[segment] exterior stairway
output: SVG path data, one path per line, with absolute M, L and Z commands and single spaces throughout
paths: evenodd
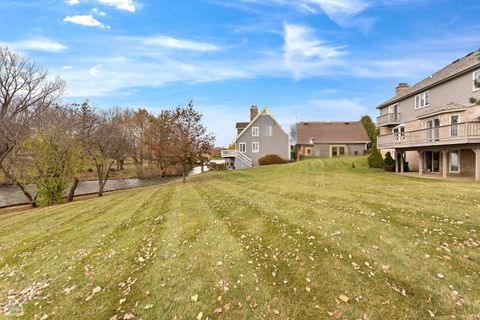
M 246 164 L 248 167 L 252 167 L 252 160 L 243 153 L 237 150 L 222 150 L 221 153 L 221 157 L 226 158 L 237 158 Z

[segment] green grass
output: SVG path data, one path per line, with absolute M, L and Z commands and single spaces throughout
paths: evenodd
M 433 315 L 439 319 L 480 319 L 480 185 L 473 182 L 433 181 L 404 177 L 366 168 L 364 158 L 344 158 L 329 160 L 309 160 L 293 164 L 230 172 L 214 172 L 191 178 L 187 184 L 175 184 L 131 190 L 91 200 L 31 211 L 0 216 L 0 311 L 15 302 L 22 304 L 26 319 L 90 319 L 121 319 L 133 316 L 144 319 L 196 319 L 202 312 L 203 319 L 427 319 Z M 357 168 L 350 167 L 354 159 Z

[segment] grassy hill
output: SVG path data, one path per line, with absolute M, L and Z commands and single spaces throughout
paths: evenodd
M 25 319 L 87 319 L 423 319 L 433 317 L 449 320 L 453 314 L 459 319 L 478 319 L 480 312 L 480 186 L 472 182 L 444 182 L 402 177 L 366 168 L 364 158 L 343 158 L 330 160 L 310 160 L 299 163 L 231 172 L 212 172 L 190 179 L 186 185 L 175 184 L 131 190 L 95 199 L 48 208 L 0 216 L 0 319 L 3 311 L 19 312 L 23 309 Z

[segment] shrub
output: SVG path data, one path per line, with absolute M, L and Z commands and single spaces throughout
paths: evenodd
M 285 160 L 279 156 L 275 154 L 269 154 L 259 158 L 259 160 L 258 161 L 260 166 L 268 165 L 281 164 L 283 164 L 289 162 Z
M 392 156 L 390 152 L 388 152 L 385 154 L 384 165 L 384 169 L 387 171 L 395 171 L 395 161 L 392 157 Z
M 226 170 L 226 166 L 225 162 L 221 163 L 211 162 L 209 162 L 208 166 L 209 170 L 214 171 L 221 171 Z
M 368 157 L 368 161 L 369 167 L 374 168 L 383 168 L 383 164 L 384 165 L 382 156 L 378 149 L 377 149 L 375 145 L 372 148 L 371 153 Z

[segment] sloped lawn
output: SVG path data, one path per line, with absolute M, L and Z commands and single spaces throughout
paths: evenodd
M 299 163 L 231 172 L 214 172 L 191 178 L 187 184 L 174 184 L 132 190 L 95 199 L 21 213 L 0 215 L 0 318 L 24 312 L 23 319 L 346 319 L 452 319 L 480 319 L 480 185 L 473 182 L 442 182 L 403 177 L 365 168 L 365 158 L 344 158 L 331 160 L 310 160 Z

